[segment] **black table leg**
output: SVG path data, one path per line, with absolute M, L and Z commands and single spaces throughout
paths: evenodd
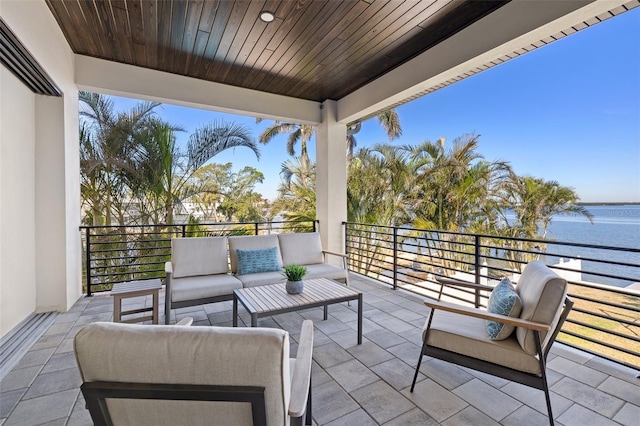
M 362 322 L 363 302 L 363 297 L 361 292 L 358 296 L 358 345 L 362 344 Z
M 233 327 L 237 327 L 238 306 L 238 300 L 235 294 L 234 293 L 233 302 Z

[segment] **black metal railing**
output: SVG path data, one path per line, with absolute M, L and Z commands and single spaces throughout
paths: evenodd
M 116 283 L 134 280 L 142 280 L 164 277 L 164 263 L 170 259 L 171 239 L 177 237 L 221 236 L 240 235 L 256 235 L 274 233 L 316 231 L 317 221 L 283 221 L 279 222 L 226 223 L 181 224 L 167 225 L 93 226 L 82 226 L 84 258 L 83 270 L 84 274 L 83 284 L 89 297 L 95 292 L 108 291 Z
M 494 236 L 344 222 L 345 244 L 349 267 L 351 271 L 385 282 L 394 288 L 401 288 L 428 297 L 437 298 L 441 287 L 436 281 L 437 277 L 456 277 L 464 280 L 492 284 L 504 276 L 512 276 L 515 282 L 525 264 L 533 260 L 542 260 L 569 282 L 569 296 L 576 302 L 558 338 L 564 343 L 637 369 L 640 367 L 640 291 L 624 288 L 640 280 L 640 249 L 554 241 Z M 469 290 L 445 288 L 443 296 L 460 302 L 486 306 L 488 295 Z

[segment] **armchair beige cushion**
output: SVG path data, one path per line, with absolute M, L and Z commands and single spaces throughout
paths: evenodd
M 503 340 L 491 340 L 486 332 L 485 320 L 443 311 L 438 311 L 433 318 L 428 339 L 429 345 L 490 362 L 500 364 L 516 370 L 537 374 L 541 373 L 538 359 L 522 350 L 514 334 Z M 425 337 L 428 323 L 426 321 L 423 330 L 423 341 Z
M 313 342 L 313 326 L 310 322 L 303 326 L 303 334 L 311 334 L 298 351 L 299 355 L 306 353 L 304 360 L 292 364 L 289 358 L 289 334 L 281 329 L 252 328 L 147 326 L 112 323 L 93 323 L 82 329 L 75 337 L 74 347 L 83 382 L 113 382 L 163 384 L 253 386 L 264 387 L 267 425 L 289 425 L 292 371 L 291 366 L 305 365 L 310 371 Z M 107 407 L 115 425 L 198 425 L 203 424 L 238 425 L 252 425 L 251 407 L 248 403 L 161 400 L 118 399 L 107 398 Z M 296 372 L 296 379 L 308 387 L 304 373 Z
M 520 314 L 521 319 L 549 325 L 554 329 L 562 312 L 562 307 L 567 294 L 567 282 L 546 266 L 540 260 L 528 263 L 517 283 L 516 290 L 522 300 L 522 310 Z M 517 341 L 528 354 L 533 355 L 537 354 L 533 331 L 518 326 L 516 330 Z M 548 343 L 547 333 L 541 332 L 542 347 L 546 347 Z

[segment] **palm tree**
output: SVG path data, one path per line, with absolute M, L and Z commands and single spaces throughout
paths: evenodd
M 391 235 L 387 226 L 409 224 L 413 209 L 414 174 L 408 151 L 388 144 L 378 144 L 369 149 L 364 148 L 357 151 L 349 165 L 347 197 L 348 218 L 349 222 L 375 224 L 380 227 L 362 226 L 356 225 L 350 229 L 350 240 L 356 250 L 351 262 L 354 269 L 366 274 L 370 273 L 376 261 L 381 261 L 392 250 Z
M 307 144 L 315 132 L 315 127 L 310 125 L 275 121 L 275 123 L 267 128 L 260 136 L 259 140 L 261 143 L 266 145 L 278 135 L 283 134 L 289 134 L 286 147 L 288 155 L 295 156 L 295 146 L 299 141 L 301 145 L 301 158 L 308 158 Z M 255 120 L 258 123 L 263 120 L 259 118 Z
M 414 233 L 414 237 L 427 239 L 429 252 L 436 252 L 445 270 L 457 268 L 464 259 L 470 247 L 464 237 L 454 232 L 482 232 L 495 215 L 491 214 L 496 194 L 508 180 L 511 170 L 509 164 L 501 161 L 487 162 L 477 151 L 479 136 L 471 134 L 456 138 L 449 149 L 442 138 L 436 143 L 427 141 L 415 147 L 411 146 L 404 147 L 410 154 L 412 169 L 415 175 L 412 203 L 414 207 L 413 227 L 430 231 Z
M 93 221 L 97 223 L 98 211 L 105 215 L 105 224 L 110 225 L 112 212 L 118 215 L 120 224 L 125 225 L 125 200 L 133 198 L 140 205 L 144 221 L 172 223 L 174 207 L 186 198 L 194 194 L 198 189 L 186 184 L 195 171 L 220 152 L 239 147 L 248 147 L 259 158 L 259 151 L 251 132 L 247 127 L 233 123 L 215 122 L 197 129 L 189 138 L 186 155 L 182 153 L 176 145 L 175 132 L 182 130 L 155 117 L 153 110 L 161 104 L 152 102 L 139 103 L 128 112 L 115 113 L 111 98 L 98 94 L 80 92 L 80 100 L 83 106 L 81 113 L 81 145 L 84 198 L 91 206 Z M 102 191 L 102 198 L 97 195 Z
M 314 221 L 316 217 L 316 200 L 315 185 L 316 181 L 315 168 L 315 164 L 306 157 L 299 156 L 292 160 L 288 160 L 282 164 L 280 173 L 282 181 L 278 189 L 278 195 L 272 206 L 272 212 L 284 212 L 284 216 L 289 220 L 298 221 Z
M 141 187 L 146 189 L 152 198 L 154 207 L 151 211 L 155 216 L 155 221 L 160 220 L 167 224 L 173 223 L 173 208 L 184 200 L 201 192 L 202 188 L 188 184 L 196 171 L 217 154 L 229 149 L 244 147 L 251 149 L 259 159 L 260 153 L 250 131 L 247 127 L 233 123 L 226 123 L 222 121 L 214 122 L 197 129 L 189 138 L 186 157 L 183 162 L 183 155 L 176 146 L 175 128 L 160 120 L 154 120 L 149 127 L 149 131 L 138 143 L 138 167 Z M 159 218 L 158 213 L 162 213 L 165 217 Z
M 593 224 L 593 215 L 583 207 L 578 205 L 579 197 L 573 189 L 562 185 L 555 181 L 546 181 L 542 179 L 526 176 L 522 177 L 515 174 L 511 176 L 510 185 L 505 189 L 506 203 L 514 212 L 516 217 L 513 225 L 509 226 L 511 233 L 524 238 L 534 238 L 539 237 L 546 238 L 548 226 L 555 214 L 576 214 L 584 216 Z
M 286 147 L 288 155 L 295 156 L 295 146 L 299 141 L 301 144 L 301 158 L 308 158 L 307 145 L 316 131 L 314 126 L 304 124 L 275 121 L 273 125 L 269 127 L 259 136 L 260 143 L 267 144 L 280 134 L 289 134 Z M 377 117 L 378 121 L 387 134 L 390 141 L 399 137 L 402 133 L 399 117 L 395 109 L 390 109 L 380 113 Z M 348 129 L 346 141 L 348 158 L 352 159 L 353 150 L 357 144 L 355 137 L 355 132 L 352 128 Z M 256 123 L 262 122 L 262 118 L 257 118 Z M 359 130 L 360 122 L 354 127 Z
M 389 141 L 392 141 L 402 135 L 402 130 L 399 117 L 395 109 L 389 109 L 380 113 L 377 117 L 378 122 L 387 134 Z M 347 158 L 352 159 L 354 150 L 357 145 L 355 134 L 358 131 L 352 132 L 348 131 L 347 138 Z M 360 126 L 360 122 L 355 126 L 359 130 Z
M 151 102 L 139 103 L 129 111 L 116 113 L 111 99 L 103 95 L 80 91 L 79 98 L 81 105 L 80 115 L 81 121 L 81 178 L 85 192 L 81 194 L 86 203 L 90 205 L 94 224 L 99 222 L 98 212 L 104 216 L 106 226 L 112 223 L 112 214 L 116 213 L 122 225 L 124 215 L 123 211 L 126 193 L 122 171 L 133 171 L 136 167 L 130 160 L 133 154 L 134 147 L 132 143 L 138 133 L 144 130 L 159 103 Z M 103 194 L 99 199 L 89 191 L 89 186 Z M 100 188 L 95 186 L 100 181 Z

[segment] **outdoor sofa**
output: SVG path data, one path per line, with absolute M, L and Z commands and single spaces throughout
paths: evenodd
M 233 290 L 237 289 L 285 282 L 286 278 L 281 271 L 284 265 L 299 264 L 306 266 L 307 272 L 304 279 L 326 278 L 344 282 L 348 285 L 348 273 L 345 255 L 323 250 L 319 232 L 252 236 L 185 238 L 172 238 L 171 262 L 166 262 L 165 324 L 169 324 L 171 309 L 229 300 L 233 299 Z M 329 263 L 329 255 L 341 259 L 341 267 Z

